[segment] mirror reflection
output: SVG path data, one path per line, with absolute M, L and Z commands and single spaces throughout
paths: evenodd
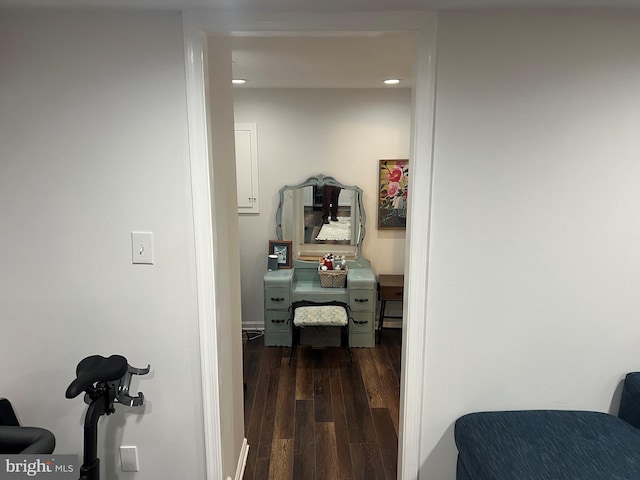
M 360 245 L 364 237 L 364 210 L 362 204 L 362 190 L 356 186 L 348 186 L 338 182 L 335 178 L 319 174 L 297 185 L 288 185 L 280 188 L 280 202 L 276 216 L 277 236 L 279 240 L 292 240 L 298 259 L 315 259 L 319 253 L 330 251 L 351 258 L 358 258 Z

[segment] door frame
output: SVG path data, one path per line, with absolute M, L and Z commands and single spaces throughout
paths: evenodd
M 224 298 L 215 298 L 215 269 L 216 261 L 212 234 L 216 218 L 212 218 L 212 199 L 210 189 L 210 172 L 207 96 L 206 34 L 304 35 L 309 34 L 338 35 L 352 34 L 357 35 L 373 32 L 410 32 L 416 36 L 416 53 L 412 101 L 413 109 L 411 140 L 411 169 L 408 205 L 407 246 L 405 260 L 405 310 L 403 325 L 402 370 L 400 392 L 400 422 L 398 464 L 398 479 L 418 479 L 421 461 L 421 426 L 424 413 L 422 399 L 425 382 L 428 271 L 431 205 L 436 66 L 436 14 L 432 12 L 396 12 L 333 14 L 289 14 L 221 13 L 209 11 L 183 11 L 183 25 L 192 194 L 196 263 L 198 315 L 203 403 L 206 480 L 223 480 L 220 398 L 217 323 L 218 302 L 226 302 Z

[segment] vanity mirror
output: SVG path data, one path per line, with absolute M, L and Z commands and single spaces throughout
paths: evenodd
M 359 187 L 344 185 L 331 176 L 318 175 L 309 178 L 300 184 L 283 186 L 279 192 L 279 204 L 276 215 L 276 233 L 278 240 L 292 240 L 294 260 L 315 260 L 329 251 L 337 255 L 343 255 L 350 259 L 359 259 L 360 249 L 365 233 L 365 215 L 362 199 L 362 191 Z M 333 208 L 329 206 L 333 198 L 334 203 Z M 335 202 L 337 195 L 337 209 Z

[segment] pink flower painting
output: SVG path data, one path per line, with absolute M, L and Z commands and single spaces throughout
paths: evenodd
M 378 229 L 406 229 L 406 210 L 408 190 L 408 160 L 380 160 L 379 171 L 379 192 L 378 215 Z

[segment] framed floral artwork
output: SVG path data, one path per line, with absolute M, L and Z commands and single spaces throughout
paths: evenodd
M 406 221 L 409 167 L 407 159 L 379 160 L 378 210 L 378 229 L 406 229 Z

